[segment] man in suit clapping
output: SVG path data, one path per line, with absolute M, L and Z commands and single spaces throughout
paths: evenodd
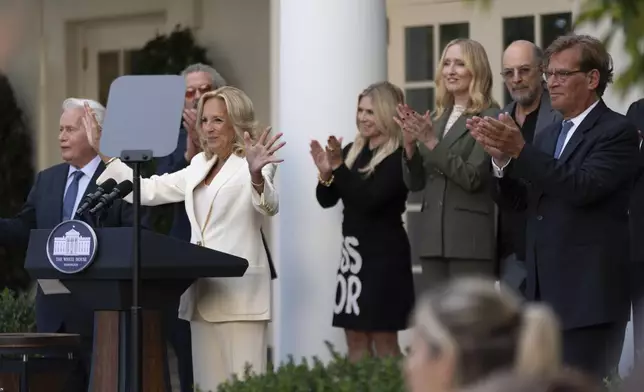
M 628 213 L 632 184 L 638 168 L 639 139 L 636 127 L 623 116 L 609 109 L 601 98 L 612 77 L 612 59 L 603 44 L 596 38 L 584 35 L 570 35 L 557 38 L 546 51 L 545 74 L 553 108 L 561 112 L 565 121 L 547 126 L 535 139 L 533 144 L 526 143 L 520 129 L 506 112 L 497 118 L 474 118 L 467 123 L 474 137 L 492 157 L 493 174 L 508 185 L 501 195 L 508 204 L 527 213 L 526 256 L 527 275 L 526 296 L 530 301 L 543 301 L 552 306 L 562 321 L 564 361 L 566 365 L 583 370 L 601 380 L 617 367 L 630 311 L 630 301 L 625 270 L 629 257 L 629 222 Z M 526 192 L 516 192 L 516 183 L 526 184 Z
M 532 143 L 535 137 L 545 128 L 553 123 L 559 123 L 562 119 L 561 114 L 552 108 L 549 94 L 543 78 L 543 51 L 532 42 L 519 40 L 514 42 L 508 46 L 503 55 L 503 69 L 501 73 L 508 91 L 514 100 L 502 110 L 509 114 L 519 127 L 526 143 Z M 501 194 L 506 183 L 496 178 L 492 187 L 493 197 L 499 208 L 497 232 L 497 260 L 499 264 L 497 270 L 502 282 L 518 292 L 523 294 L 525 290 L 526 270 L 525 265 L 526 216 L 525 211 L 517 211 L 511 206 L 504 205 Z

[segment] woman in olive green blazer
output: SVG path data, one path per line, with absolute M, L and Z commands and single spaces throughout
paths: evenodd
M 403 169 L 404 180 L 411 191 L 422 191 L 422 208 L 420 212 L 409 212 L 408 217 L 411 242 L 416 254 L 420 257 L 423 270 L 422 286 L 433 286 L 455 276 L 468 275 L 493 275 L 495 251 L 495 207 L 489 191 L 491 173 L 490 168 L 490 158 L 471 136 L 466 128 L 466 120 L 474 116 L 498 116 L 499 107 L 491 96 L 492 76 L 488 59 L 484 49 L 480 43 L 467 39 L 457 39 L 447 45 L 442 55 L 436 78 L 437 85 L 435 122 L 431 121 L 429 113 L 422 116 L 405 106 L 400 105 L 397 120 L 405 132 L 405 153 Z

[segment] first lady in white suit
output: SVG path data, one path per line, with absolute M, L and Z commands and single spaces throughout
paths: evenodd
M 281 133 L 270 137 L 268 128 L 258 136 L 252 102 L 242 91 L 233 87 L 224 87 L 203 96 L 199 102 L 197 134 L 191 136 L 200 138 L 203 152 L 195 155 L 190 149 L 185 153 L 190 165 L 181 171 L 141 180 L 141 204 L 150 206 L 184 201 L 191 226 L 191 242 L 200 245 L 247 259 L 250 265 L 242 278 L 201 278 L 181 296 L 179 316 L 191 322 L 195 385 L 205 391 L 216 390 L 218 385 L 234 374 L 243 375 L 245 366 L 250 365 L 255 373 L 261 373 L 266 369 L 267 325 L 271 315 L 271 285 L 268 261 L 260 233 L 263 217 L 275 215 L 278 210 L 278 195 L 273 182 L 276 166 L 281 160 L 272 155 L 285 144 L 279 141 Z M 106 164 L 106 169 L 97 180 L 99 184 L 112 177 L 118 182 L 132 179 L 132 170 L 121 160 L 100 155 Z M 101 130 L 93 119 L 90 109 L 86 108 L 85 118 L 92 146 L 99 152 Z M 125 199 L 131 202 L 131 194 Z

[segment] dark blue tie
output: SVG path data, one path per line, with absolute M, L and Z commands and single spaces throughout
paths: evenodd
M 78 193 L 79 189 L 79 182 L 84 174 L 80 169 L 72 173 L 73 178 L 65 194 L 63 202 L 63 221 L 69 220 L 73 217 L 74 213 L 74 207 Z
M 554 156 L 557 160 L 560 157 L 566 138 L 570 130 L 574 124 L 571 120 L 564 120 L 557 140 Z

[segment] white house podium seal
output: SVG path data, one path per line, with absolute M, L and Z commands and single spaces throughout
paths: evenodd
M 69 220 L 60 223 L 53 229 L 49 235 L 46 246 L 47 256 L 52 266 L 59 271 L 66 274 L 74 274 L 82 271 L 88 267 L 93 261 L 96 254 L 97 246 L 97 237 L 93 228 L 85 222 L 77 220 Z

